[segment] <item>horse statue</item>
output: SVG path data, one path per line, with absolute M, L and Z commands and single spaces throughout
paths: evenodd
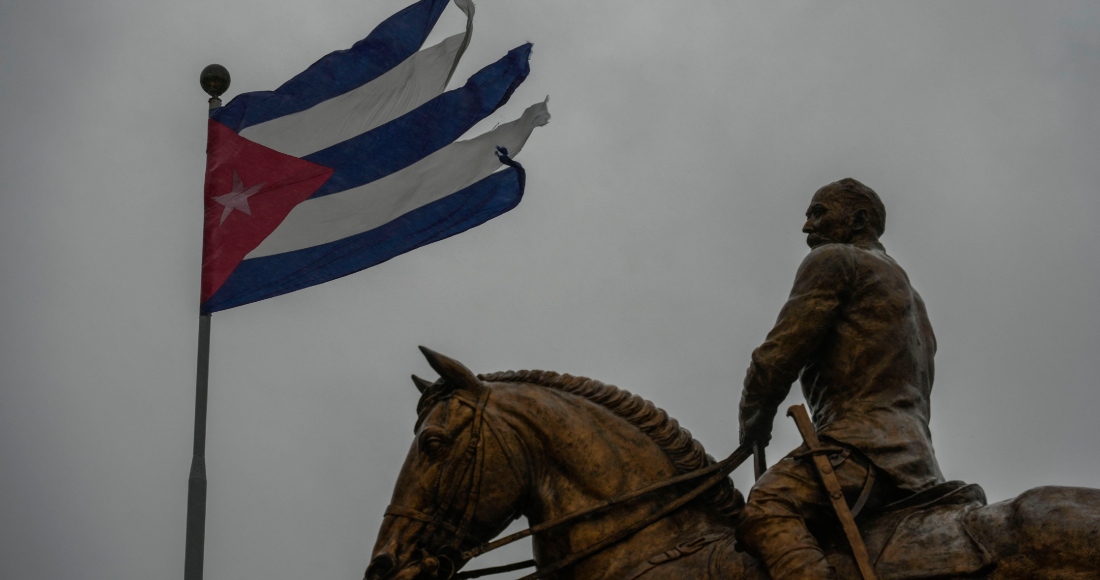
M 624 580 L 719 579 L 767 580 L 767 572 L 749 555 L 738 551 L 732 531 L 743 500 L 724 470 L 677 421 L 641 397 L 600 381 L 543 371 L 522 371 L 475 375 L 458 361 L 421 347 L 440 379 L 434 382 L 412 377 L 422 394 L 417 408 L 416 437 L 398 478 L 364 580 L 464 579 L 518 566 L 461 572 L 468 560 L 507 541 L 490 542 L 514 520 L 524 516 L 533 527 L 513 537 L 532 535 L 535 571 L 523 579 L 552 578 Z M 929 493 L 918 494 L 900 505 L 856 518 L 879 579 L 914 580 L 921 578 L 1048 579 L 1100 579 L 1100 489 L 1041 486 L 1015 498 L 988 506 L 979 487 L 950 481 Z M 815 530 L 841 578 L 859 578 L 857 570 L 836 530 Z M 705 476 L 717 481 L 714 485 L 697 485 Z

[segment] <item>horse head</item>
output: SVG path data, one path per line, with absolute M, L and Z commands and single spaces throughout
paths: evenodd
M 458 361 L 420 346 L 431 367 L 441 376 L 434 383 L 413 375 L 413 382 L 421 393 L 414 440 L 399 476 L 365 575 L 366 580 L 448 579 L 466 562 L 463 552 L 492 538 L 518 517 L 528 479 L 512 461 L 517 452 L 505 448 L 513 439 L 502 422 L 495 420 L 493 408 L 489 405 L 492 389 Z
M 640 544 L 661 552 L 715 530 L 727 530 L 743 502 L 728 478 L 707 490 L 699 499 L 646 525 L 626 541 L 585 553 L 590 547 L 645 518 L 684 493 L 686 488 L 661 486 L 640 496 L 630 494 L 676 475 L 713 466 L 714 461 L 685 428 L 644 398 L 600 381 L 547 371 L 509 371 L 477 376 L 458 361 L 420 347 L 439 379 L 433 382 L 412 378 L 421 395 L 417 408 L 416 437 L 400 473 L 366 573 L 366 580 L 448 579 L 471 558 L 501 544 L 506 538 L 484 545 L 520 515 L 528 519 L 535 561 L 544 568 L 570 565 L 574 574 L 616 577 L 625 573 Z

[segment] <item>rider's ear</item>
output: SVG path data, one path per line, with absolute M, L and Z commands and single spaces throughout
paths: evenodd
M 866 228 L 867 224 L 867 215 L 868 213 L 866 208 L 859 208 L 854 211 L 852 217 L 852 227 L 853 231 L 860 231 Z
M 457 389 L 461 389 L 476 393 L 480 393 L 485 387 L 472 371 L 458 361 L 420 345 L 420 349 L 433 369 L 442 377 L 447 384 Z

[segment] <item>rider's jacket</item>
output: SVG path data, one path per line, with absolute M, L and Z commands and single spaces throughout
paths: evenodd
M 943 480 L 932 446 L 929 423 L 936 342 L 923 302 L 903 270 L 876 241 L 865 245 L 827 244 L 813 249 L 801 264 L 790 295 L 766 341 L 754 351 L 745 381 L 740 408 L 743 428 L 749 438 L 767 438 L 778 406 L 785 398 L 794 379 L 799 378 L 819 434 L 859 449 L 901 488 L 917 492 Z

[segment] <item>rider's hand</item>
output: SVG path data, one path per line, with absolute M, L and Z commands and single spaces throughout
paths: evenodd
M 752 438 L 746 437 L 745 432 L 744 434 L 743 429 L 739 435 L 739 446 L 750 446 L 759 443 L 765 448 L 770 444 L 770 437 Z
M 740 445 L 744 445 L 759 442 L 762 446 L 766 447 L 770 441 L 771 437 L 772 423 L 774 418 L 774 414 L 765 413 L 759 410 L 746 413 L 743 409 L 740 418 L 739 441 Z

